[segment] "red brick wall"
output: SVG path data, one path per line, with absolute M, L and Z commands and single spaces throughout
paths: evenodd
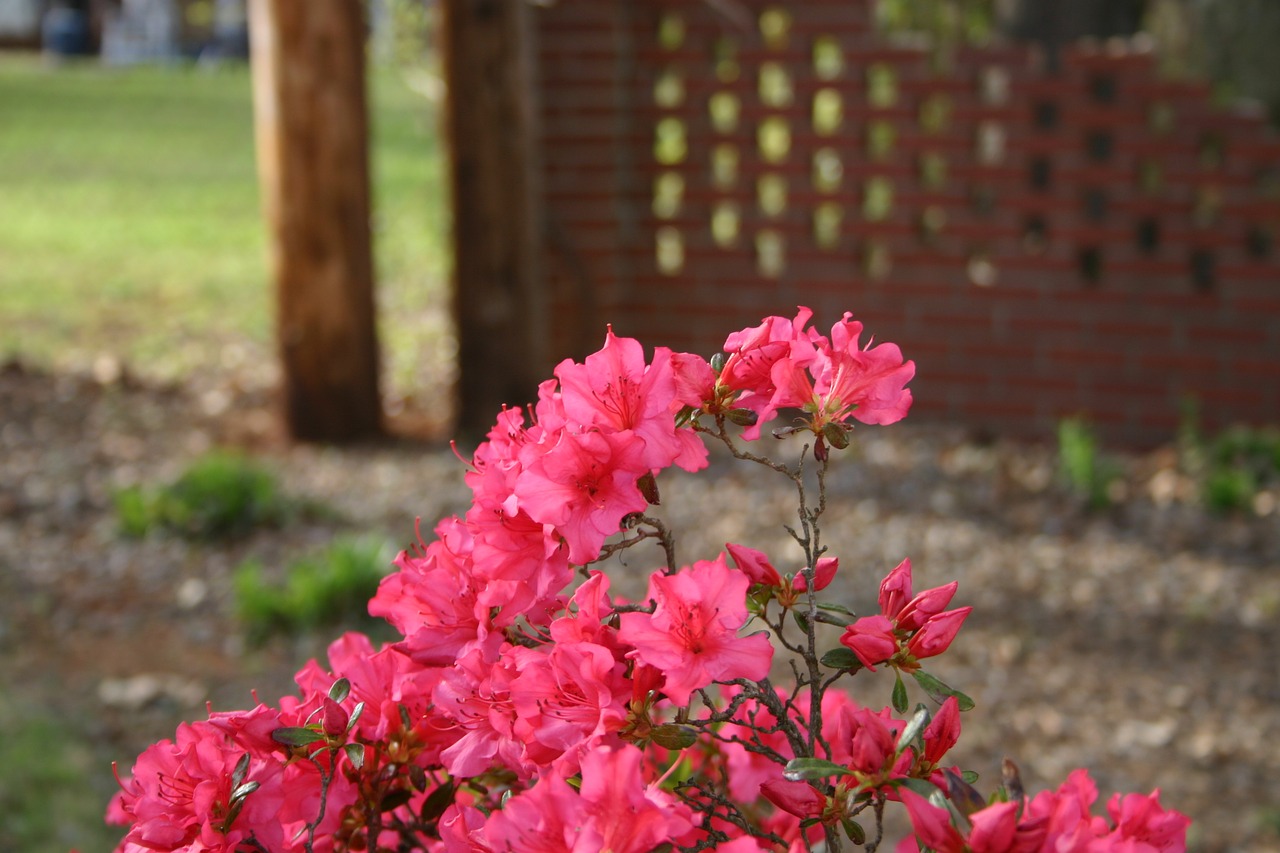
M 1006 434 L 1047 436 L 1062 416 L 1085 413 L 1111 441 L 1148 445 L 1172 438 L 1184 397 L 1197 398 L 1207 426 L 1280 422 L 1280 180 L 1280 143 L 1258 116 L 1215 108 L 1204 85 L 1161 78 L 1149 54 L 1130 49 L 1072 49 L 1056 75 L 1044 73 L 1029 47 L 960 48 L 942 64 L 925 48 L 895 46 L 873 31 L 868 1 L 816 0 L 790 4 L 737 1 L 751 16 L 727 20 L 710 3 L 561 0 L 538 11 L 539 84 L 548 265 L 558 355 L 580 355 L 600 345 L 605 323 L 644 342 L 711 354 L 728 332 L 806 303 L 826 326 L 850 309 L 879 339 L 896 341 L 917 364 L 916 418 L 957 421 Z M 839 102 L 838 123 L 814 116 L 821 106 Z M 785 18 L 766 36 L 770 8 L 785 10 Z M 732 174 L 722 152 L 737 153 Z

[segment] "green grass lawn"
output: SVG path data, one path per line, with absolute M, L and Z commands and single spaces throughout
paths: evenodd
M 192 370 L 260 361 L 271 356 L 272 304 L 254 158 L 250 75 L 243 65 L 207 71 L 190 67 L 107 69 L 91 64 L 51 68 L 30 57 L 0 58 L 0 358 L 14 356 L 55 369 L 84 369 L 105 353 L 122 360 L 137 374 L 165 379 L 186 377 Z M 420 393 L 443 382 L 451 347 L 445 302 L 444 216 L 440 150 L 434 130 L 434 105 L 410 89 L 396 71 L 378 68 L 370 77 L 373 142 L 375 254 L 379 277 L 380 325 L 388 383 L 398 394 Z

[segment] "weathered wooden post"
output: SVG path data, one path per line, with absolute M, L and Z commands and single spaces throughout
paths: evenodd
M 535 96 L 531 11 L 529 0 L 445 0 L 442 32 L 448 97 L 446 112 L 450 154 L 455 264 L 454 303 L 459 345 L 459 430 L 475 438 L 490 428 L 501 405 L 532 403 L 538 382 L 549 376 L 546 309 L 540 248 L 541 228 L 537 204 Z
M 269 228 L 276 296 L 276 330 L 283 370 L 284 418 L 290 436 L 302 440 L 342 442 L 378 434 L 381 428 L 371 235 L 364 46 L 366 33 L 361 0 L 250 0 L 251 45 L 257 150 L 265 213 Z

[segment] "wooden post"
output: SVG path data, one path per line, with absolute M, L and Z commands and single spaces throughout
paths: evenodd
M 265 214 L 269 225 L 276 296 L 276 331 L 283 372 L 284 419 L 290 435 L 299 440 L 342 442 L 379 434 L 381 423 L 371 237 L 364 51 L 366 33 L 361 0 L 250 0 L 251 43 L 257 151 Z
M 534 77 L 529 0 L 445 0 L 442 32 L 448 97 L 446 111 L 450 155 L 455 265 L 454 307 L 459 345 L 459 431 L 475 439 L 491 428 L 502 405 L 521 405 L 535 401 L 537 384 L 550 376 L 537 188 Z

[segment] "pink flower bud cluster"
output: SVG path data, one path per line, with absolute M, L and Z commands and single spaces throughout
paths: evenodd
M 659 565 L 641 603 L 612 596 L 608 575 L 590 567 L 612 554 L 666 528 L 648 515 L 658 498 L 656 475 L 673 465 L 695 473 L 708 465 L 704 436 L 728 441 L 725 423 L 742 424 L 748 441 L 782 408 L 797 408 L 824 465 L 828 446 L 843 447 L 849 419 L 883 425 L 906 415 L 914 366 L 891 344 L 860 348 L 861 325 L 847 315 L 824 337 L 808 326 L 808 309 L 792 319 L 776 317 L 730 336 L 716 361 L 658 348 L 647 362 L 640 343 L 608 332 L 604 347 L 581 362 L 562 361 L 528 413 L 507 408 L 468 462 L 469 510 L 438 522 L 433 539 L 401 554 L 368 608 L 400 631 L 401 640 L 376 650 L 361 634 L 347 634 L 330 646 L 328 669 L 313 661 L 296 674 L 300 694 L 246 711 L 213 714 L 142 753 L 109 808 L 108 818 L 129 828 L 118 852 L 201 851 L 276 853 L 411 849 L 433 851 L 647 851 L 657 849 L 794 850 L 856 830 L 853 819 L 876 802 L 903 801 L 923 843 L 996 847 L 980 838 L 1057 839 L 1057 801 L 1033 800 L 1010 818 L 996 806 L 974 815 L 968 841 L 912 785 L 947 794 L 958 771 L 941 764 L 961 732 L 957 698 L 906 719 L 861 705 L 829 685 L 851 673 L 839 666 L 787 693 L 769 681 L 780 631 L 790 615 L 813 637 L 812 615 L 839 568 L 836 558 L 820 556 L 784 575 L 764 552 L 743 545 L 686 566 Z M 853 621 L 841 641 L 869 668 L 884 662 L 909 672 L 949 646 L 970 608 L 948 609 L 955 583 L 911 596 L 910 563 L 904 562 L 881 584 L 880 615 Z M 1134 833 L 1177 835 L 1178 824 L 1153 799 L 1120 801 L 1117 820 Z
M 941 654 L 949 647 L 972 608 L 968 607 L 945 610 L 957 590 L 957 582 L 930 589 L 912 597 L 911 562 L 906 559 L 882 581 L 879 598 L 880 614 L 860 618 L 846 628 L 840 642 L 853 651 L 863 665 L 874 671 L 875 665 L 887 662 L 900 670 L 910 672 L 918 669 L 920 660 Z

